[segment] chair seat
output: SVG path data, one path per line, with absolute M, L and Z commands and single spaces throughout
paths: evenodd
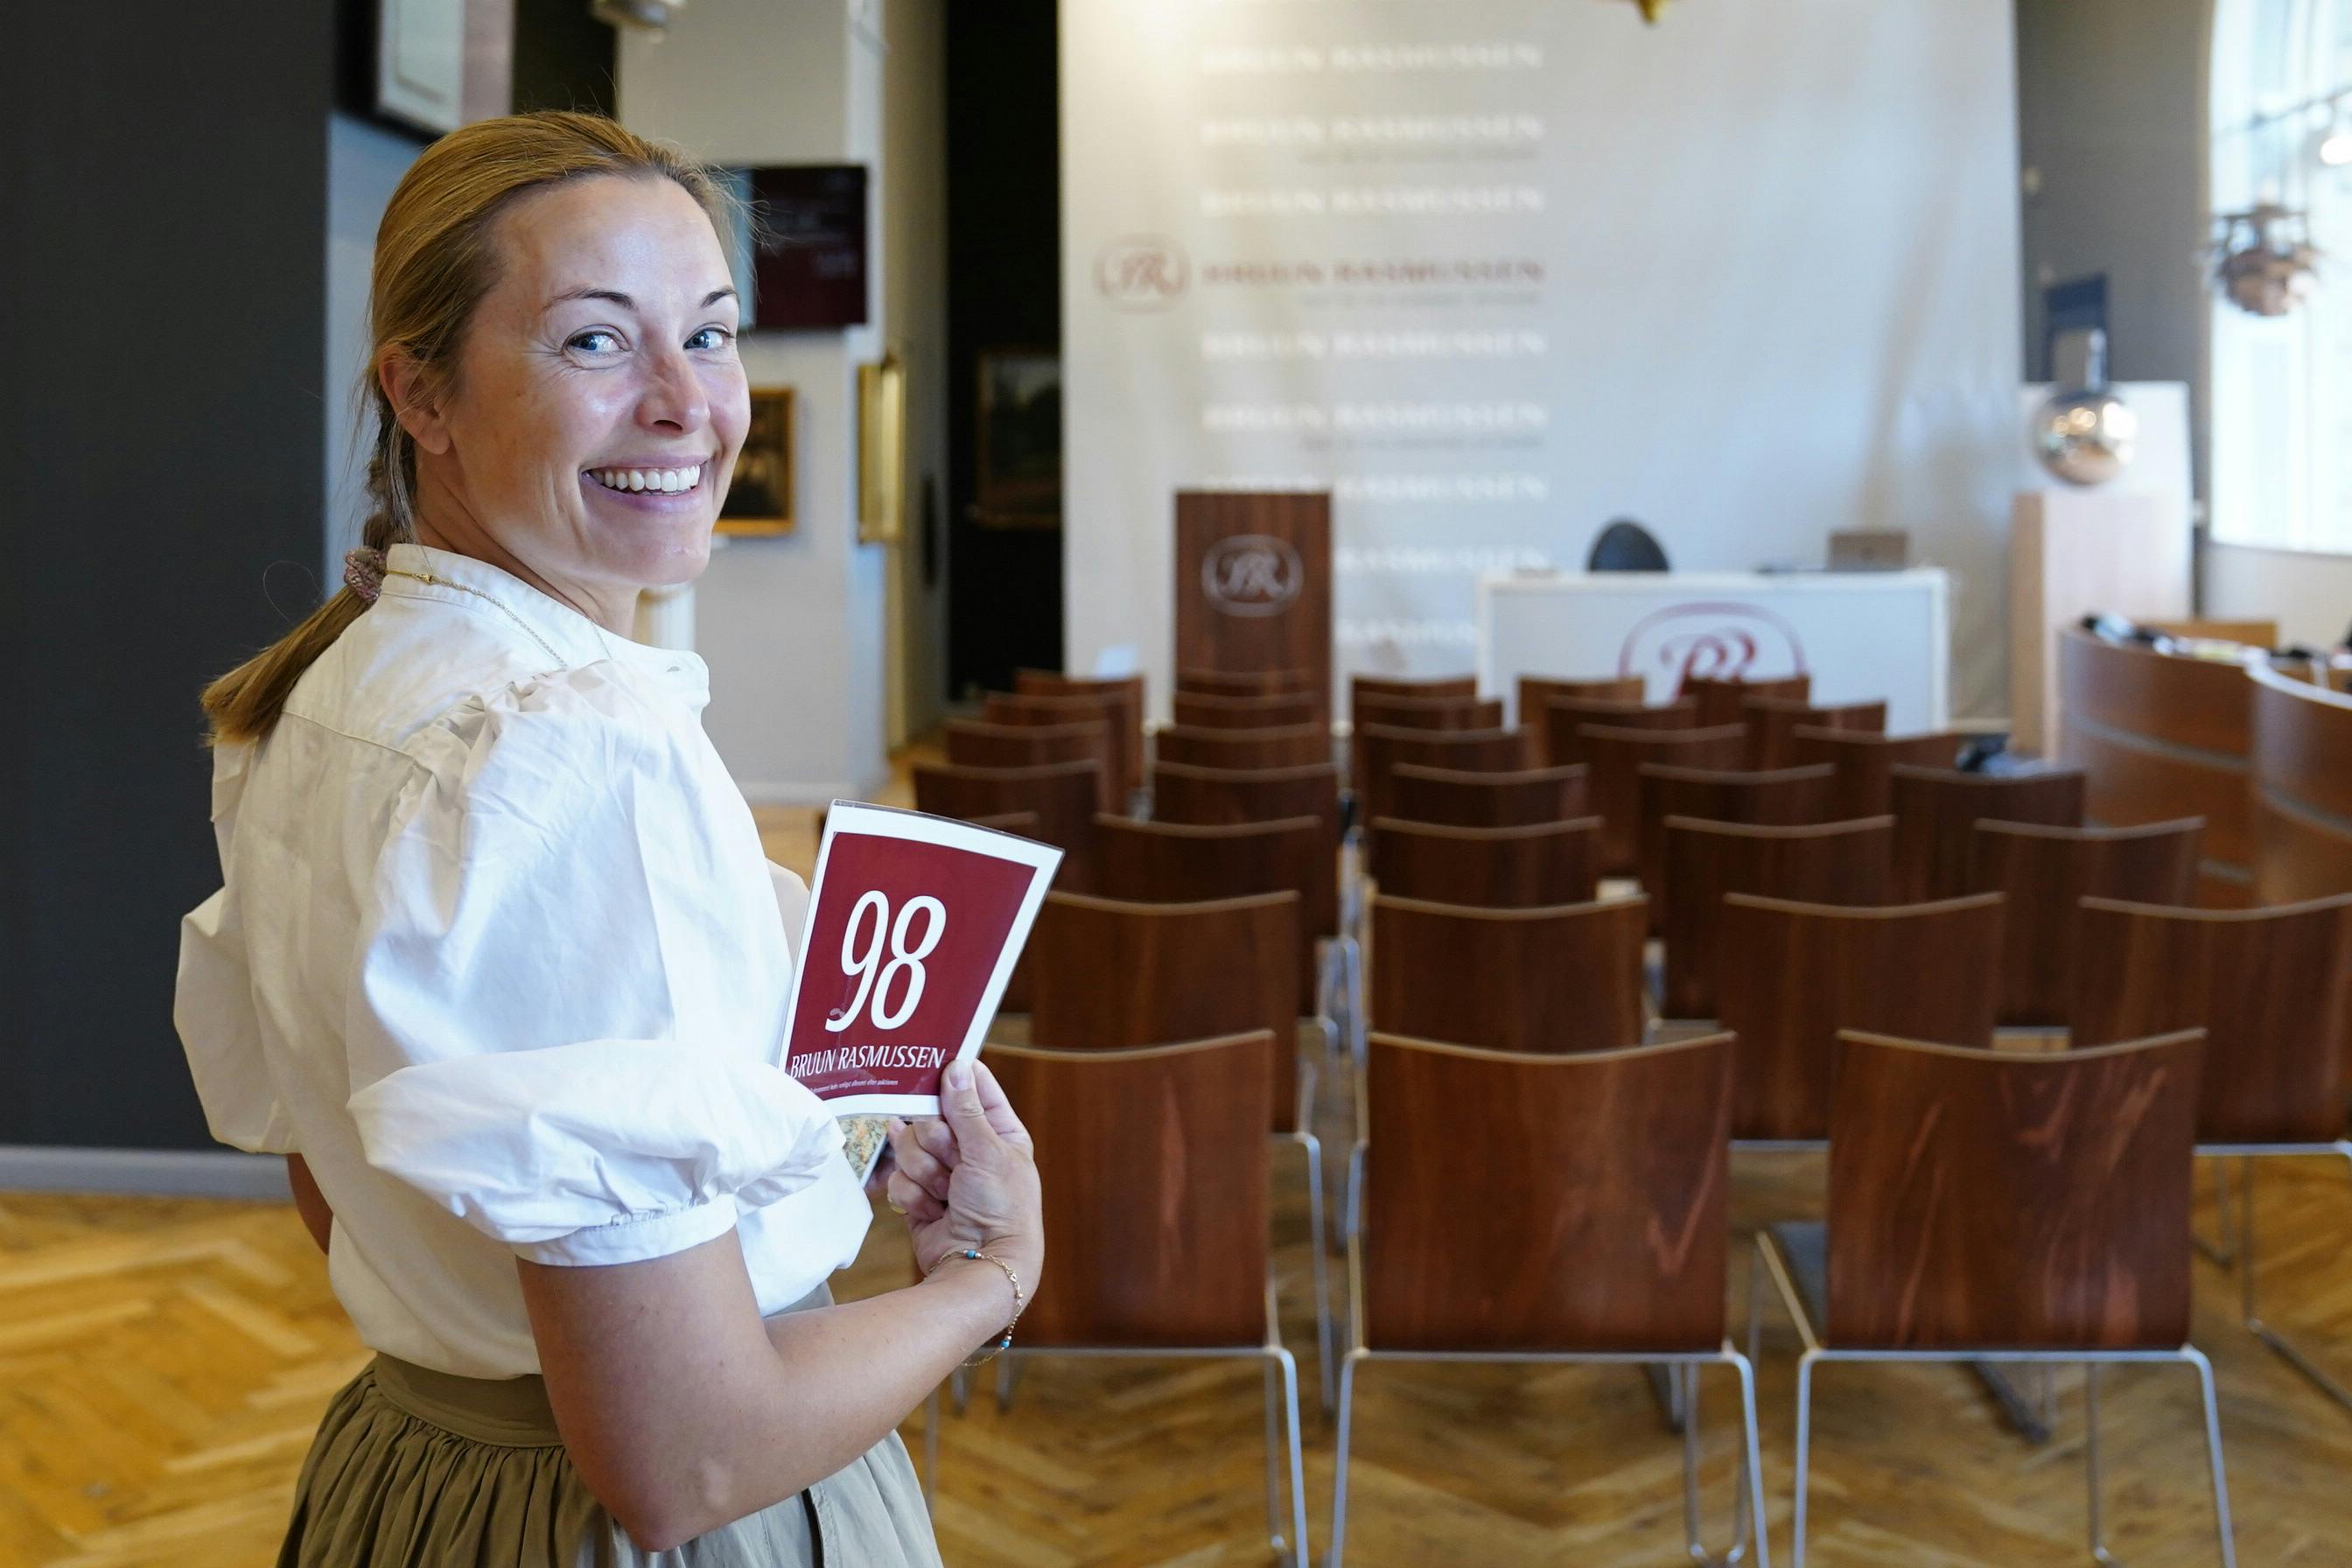
M 1827 1224 L 1818 1221 L 1774 1223 L 1767 1227 L 1769 1237 L 1780 1252 L 1811 1326 L 1819 1336 L 1826 1321 L 1827 1280 Z

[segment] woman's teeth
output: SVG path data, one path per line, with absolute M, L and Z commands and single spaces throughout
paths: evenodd
M 674 493 L 692 489 L 698 485 L 702 474 L 702 464 L 681 468 L 630 469 L 610 468 L 589 470 L 590 476 L 606 488 L 625 491 L 649 491 Z

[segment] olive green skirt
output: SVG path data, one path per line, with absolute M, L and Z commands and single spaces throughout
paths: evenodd
M 933 1568 L 940 1562 L 919 1483 L 902 1442 L 893 1432 L 845 1469 L 803 1492 L 659 1553 L 634 1544 L 583 1483 L 562 1447 L 540 1376 L 485 1381 L 444 1373 L 381 1354 L 335 1395 L 304 1462 L 278 1568 Z

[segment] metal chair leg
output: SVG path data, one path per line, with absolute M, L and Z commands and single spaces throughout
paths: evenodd
M 1682 1459 L 1685 1525 L 1687 1550 L 1694 1562 L 1709 1564 L 1714 1561 L 1703 1543 L 1697 1475 L 1700 1455 L 1696 1368 L 1685 1363 L 1667 1366 L 1674 1403 L 1681 1413 Z
M 1727 1564 L 1736 1563 L 1746 1544 L 1752 1542 L 1758 1568 L 1769 1568 L 1768 1517 L 1765 1510 L 1755 1371 L 1751 1358 L 1738 1358 L 1734 1363 L 1740 1383 L 1744 1422 L 1744 1437 L 1740 1467 L 1741 1486 L 1736 1495 L 1736 1515 L 1744 1514 L 1746 1519 L 1736 1530 L 1737 1542 L 1726 1559 Z
M 999 1354 L 996 1360 L 995 1390 L 996 1402 L 1000 1412 L 1009 1412 L 1012 1406 L 1014 1392 L 1020 1376 L 1021 1362 L 1013 1353 Z
M 2254 1220 L 2254 1158 L 2242 1158 L 2239 1243 L 2242 1318 L 2247 1330 L 2317 1388 L 2339 1405 L 2352 1410 L 2352 1391 L 2317 1364 L 2310 1355 L 2284 1334 L 2263 1321 L 2258 1310 L 2256 1283 L 2259 1263 Z
M 1350 1351 L 1340 1370 L 1336 1421 L 1336 1448 L 1330 1544 L 1325 1563 L 1326 1568 L 1342 1568 L 1352 1428 L 1351 1422 L 1356 1373 L 1366 1356 L 1362 1351 Z
M 1312 1133 L 1303 1130 L 1292 1135 L 1304 1152 L 1310 1213 L 1310 1268 L 1318 1340 L 1320 1407 L 1327 1415 L 1333 1409 L 1335 1395 L 1333 1327 L 1331 1319 L 1327 1252 L 1323 1244 L 1326 1224 L 1323 1197 L 1323 1174 L 1320 1142 Z
M 1810 1349 L 1801 1356 L 1798 1365 L 1792 1557 L 1793 1568 L 1804 1568 L 1808 1507 L 1809 1447 L 1812 1378 L 1818 1354 Z
M 1265 1468 L 1266 1530 L 1270 1544 L 1277 1552 L 1284 1549 L 1280 1489 L 1280 1473 L 1277 1451 L 1280 1440 L 1277 1426 L 1277 1402 L 1276 1368 L 1270 1356 L 1262 1363 L 1262 1389 L 1265 1431 Z
M 2100 1366 L 2096 1362 L 2085 1363 L 2085 1464 L 2089 1540 L 2092 1556 L 2097 1563 L 2113 1566 L 2116 1563 L 2105 1544 L 2102 1508 L 2101 1431 L 2099 1395 Z
M 1308 1568 L 1309 1552 L 1306 1510 L 1301 1413 L 1295 1361 L 1286 1349 L 1272 1346 L 1267 1354 L 1281 1369 L 1287 1432 L 1288 1476 L 1292 1534 L 1286 1555 L 1294 1568 Z M 1278 1537 L 1272 1542 L 1278 1552 L 1284 1552 L 1284 1544 Z
M 2221 1568 L 2236 1568 L 2233 1530 L 2229 1502 L 2214 1377 L 2210 1359 L 2192 1346 L 2183 1346 L 2183 1356 L 2193 1365 L 2199 1375 L 2203 1404 Z M 2249 1268 L 2252 1263 L 2251 1233 L 2247 1235 Z
M 2210 1242 L 2192 1232 L 2192 1240 L 2199 1252 L 2214 1264 L 2226 1268 L 2231 1267 L 2241 1256 L 2240 1241 L 2233 1233 L 2228 1165 L 2225 1159 L 2212 1162 L 2215 1196 L 2216 1239 Z
M 1674 1363 L 1648 1363 L 1642 1368 L 1659 1409 L 1662 1423 L 1669 1433 L 1681 1434 L 1685 1426 L 1684 1392 Z

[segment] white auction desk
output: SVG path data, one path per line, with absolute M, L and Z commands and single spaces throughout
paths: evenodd
M 1948 728 L 1949 700 L 1948 581 L 1944 571 L 1925 568 L 1893 572 L 1755 574 L 1486 574 L 1477 589 L 1478 673 L 1482 691 L 1516 706 L 1517 680 L 1522 675 L 1572 679 L 1642 675 L 1652 703 L 1671 700 L 1684 675 L 1761 679 L 1810 672 L 1814 701 L 1828 704 L 1885 699 L 1888 733 L 1911 733 Z

